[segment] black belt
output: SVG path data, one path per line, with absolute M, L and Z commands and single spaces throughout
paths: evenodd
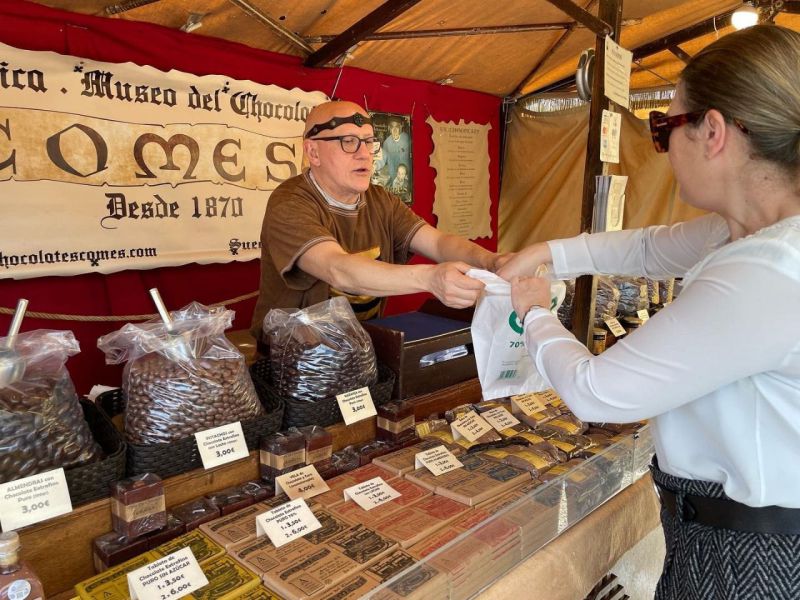
M 682 506 L 682 520 L 718 528 L 746 532 L 773 534 L 800 535 L 800 510 L 775 506 L 751 507 L 729 499 L 718 499 L 684 494 Z M 678 515 L 677 493 L 656 484 L 656 489 L 664 507 L 673 517 Z

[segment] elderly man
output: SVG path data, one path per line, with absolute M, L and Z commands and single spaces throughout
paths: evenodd
M 313 109 L 307 118 L 303 147 L 310 169 L 280 185 L 271 195 L 263 221 L 260 294 L 253 319 L 252 330 L 257 338 L 265 314 L 272 308 L 303 308 L 338 295 L 346 296 L 360 320 L 379 316 L 386 296 L 429 291 L 446 305 L 458 308 L 468 307 L 475 302 L 483 284 L 463 274 L 472 266 L 494 270 L 498 256 L 462 238 L 437 231 L 386 190 L 370 183 L 373 155 L 379 148 L 368 113 L 355 103 L 338 101 L 324 103 Z M 439 264 L 405 265 L 410 252 L 424 255 Z

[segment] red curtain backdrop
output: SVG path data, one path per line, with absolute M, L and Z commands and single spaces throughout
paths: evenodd
M 199 75 L 216 74 L 289 88 L 321 91 L 331 96 L 339 76 L 335 97 L 361 103 L 371 110 L 412 114 L 414 193 L 414 210 L 435 226 L 432 211 L 435 173 L 427 160 L 433 148 L 430 129 L 425 122 L 428 115 L 439 121 L 470 121 L 492 124 L 489 135 L 492 238 L 476 240 L 483 246 L 495 251 L 497 244 L 497 202 L 499 195 L 499 97 L 350 68 L 338 69 L 312 69 L 303 67 L 299 58 L 262 51 L 237 44 L 147 24 L 73 14 L 18 0 L 0 0 L 0 42 L 22 49 L 48 51 L 107 62 L 131 62 L 164 70 L 175 69 Z M 30 299 L 30 311 L 79 315 L 122 315 L 155 313 L 147 289 L 157 286 L 169 309 L 179 308 L 194 300 L 207 304 L 223 301 L 254 291 L 258 288 L 259 260 L 242 263 L 196 265 L 148 270 L 130 270 L 109 275 L 91 274 L 69 277 L 46 277 L 16 281 L 0 273 L 0 306 L 13 307 L 20 296 Z M 70 321 L 28 318 L 21 329 L 71 329 L 79 339 L 82 352 L 67 363 L 79 393 L 86 393 L 93 384 L 120 385 L 120 367 L 105 366 L 103 354 L 96 348 L 97 337 L 121 327 L 123 323 Z M 395 297 L 388 305 L 389 314 L 417 309 L 426 295 Z M 255 299 L 229 306 L 236 311 L 235 329 L 248 328 Z M 11 317 L 0 314 L 0 337 L 6 333 Z

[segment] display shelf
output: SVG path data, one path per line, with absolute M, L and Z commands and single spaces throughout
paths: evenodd
M 411 581 L 418 582 L 438 573 L 449 580 L 449 600 L 461 600 L 472 597 L 542 548 L 566 530 L 576 525 L 643 475 L 642 465 L 649 463 L 653 451 L 646 456 L 649 436 L 646 431 L 643 435 L 627 436 L 576 467 L 504 505 L 491 517 L 465 532 L 375 589 L 366 597 L 377 599 L 393 596 L 408 586 Z M 424 586 L 418 589 L 424 593 Z

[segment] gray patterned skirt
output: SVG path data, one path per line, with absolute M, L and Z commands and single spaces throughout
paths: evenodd
M 800 600 L 800 535 L 782 535 L 734 531 L 686 521 L 670 512 L 662 504 L 661 517 L 666 543 L 666 554 L 663 571 L 656 589 L 655 600 Z M 651 471 L 655 483 L 676 493 L 678 506 L 682 506 L 682 498 L 684 494 L 713 498 L 728 499 L 720 484 L 677 477 L 661 472 L 656 465 L 651 465 Z

